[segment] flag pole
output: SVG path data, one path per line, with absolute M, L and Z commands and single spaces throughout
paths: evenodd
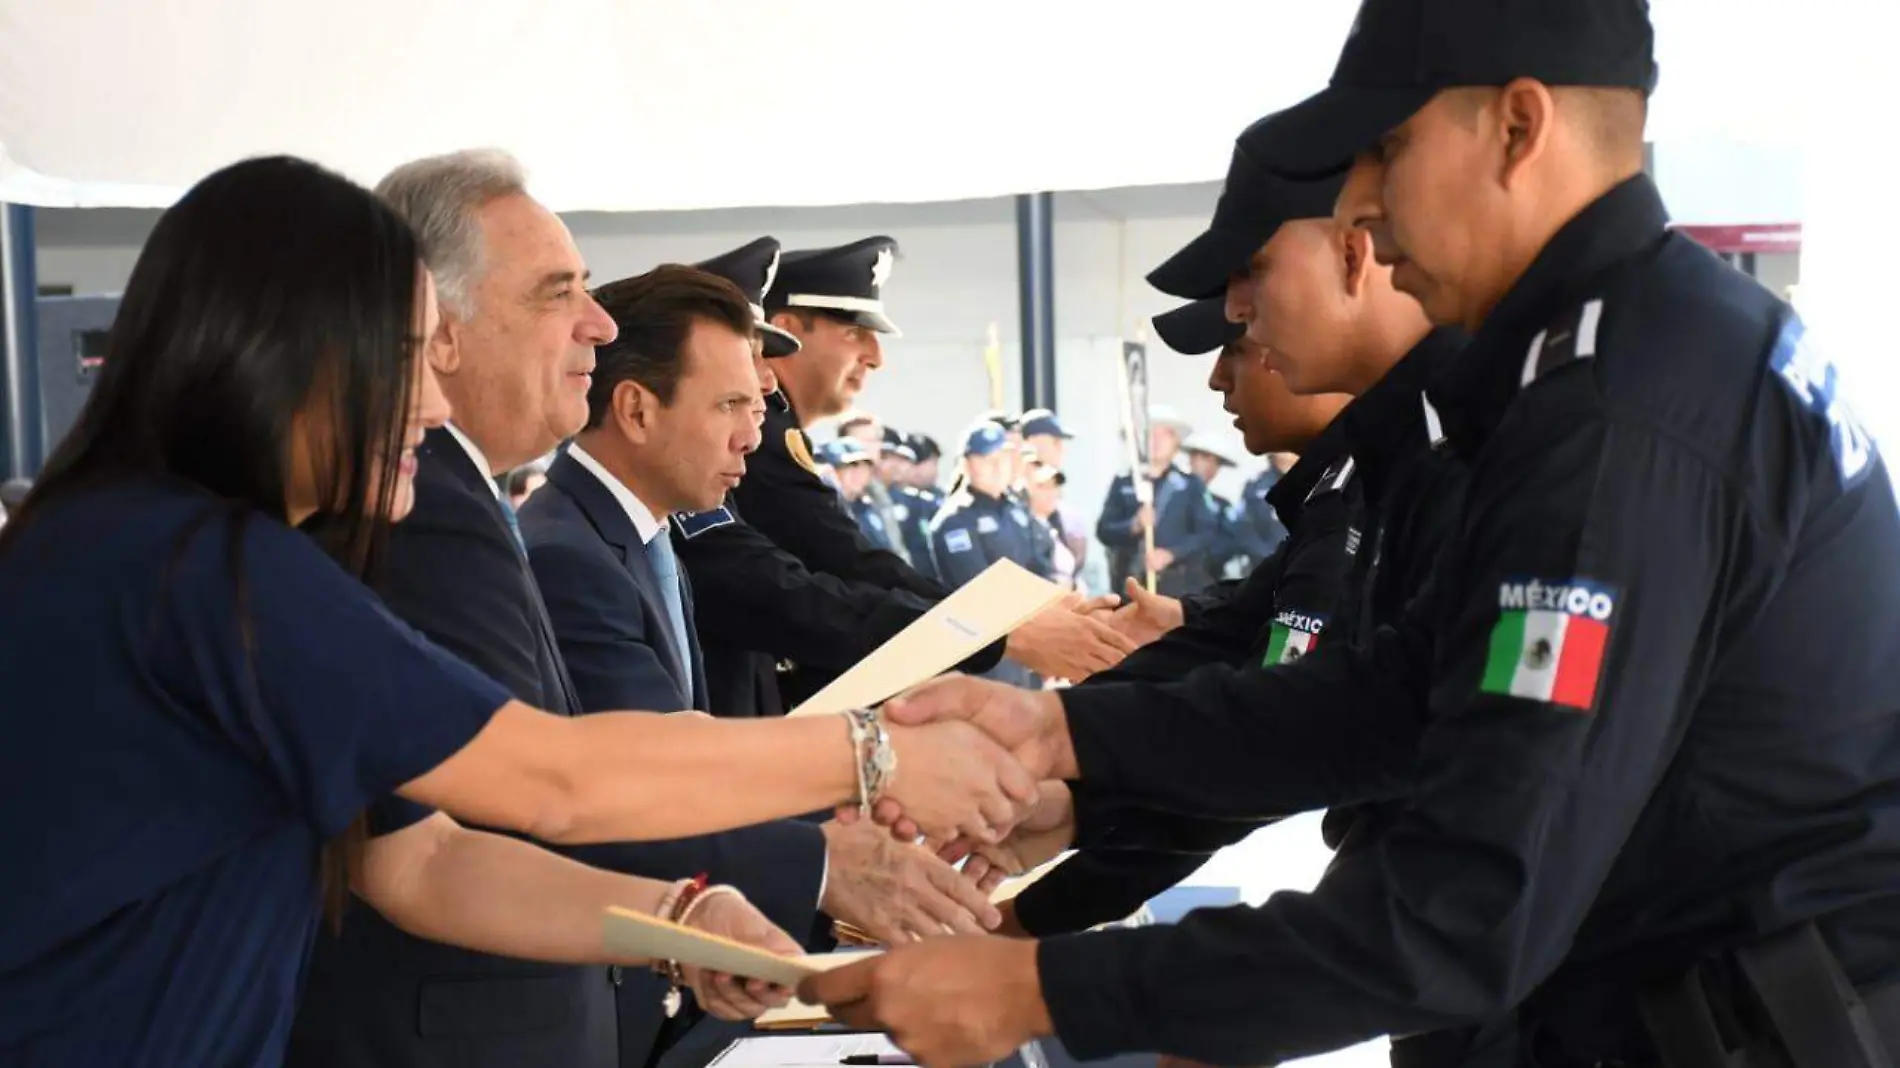
M 1157 574 L 1152 566 L 1151 561 L 1155 545 L 1155 520 L 1145 525 L 1144 536 L 1144 551 L 1143 562 L 1146 573 L 1146 588 L 1150 594 L 1156 594 L 1158 582 Z M 1138 492 L 1138 500 L 1151 505 L 1155 499 L 1154 487 L 1150 469 L 1144 469 L 1137 476 L 1147 488 L 1145 493 Z M 1147 339 L 1145 326 L 1138 325 L 1135 334 L 1137 344 L 1145 348 Z M 1158 515 L 1153 519 L 1158 521 Z
M 986 372 L 989 384 L 990 408 L 1001 411 L 1004 407 L 1004 387 L 1002 371 L 1002 355 L 998 323 L 993 321 L 988 325 L 986 346 L 984 355 Z

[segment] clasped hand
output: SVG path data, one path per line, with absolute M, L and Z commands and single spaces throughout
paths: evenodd
M 1000 843 L 1042 800 L 1039 784 L 1042 780 L 1072 777 L 1074 761 L 1059 698 L 1053 693 L 1027 690 L 956 674 L 936 679 L 886 704 L 883 709 L 899 754 L 896 779 L 873 811 L 877 821 L 905 840 L 927 837 L 942 842 L 962 837 L 981 843 Z M 855 820 L 856 812 L 841 809 L 840 819 Z

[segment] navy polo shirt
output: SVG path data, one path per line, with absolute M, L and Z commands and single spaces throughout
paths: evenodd
M 509 698 L 505 691 L 388 614 L 376 596 L 283 522 L 251 512 L 240 517 L 192 486 L 144 481 L 88 491 L 49 506 L 0 554 L 0 1065 L 278 1065 L 282 1055 L 320 910 L 319 850 L 378 798 L 436 766 L 467 743 Z

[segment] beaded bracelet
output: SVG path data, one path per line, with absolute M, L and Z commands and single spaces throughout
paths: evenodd
M 843 713 L 850 727 L 854 753 L 857 758 L 857 772 L 860 812 L 868 817 L 874 804 L 886 791 L 895 775 L 897 756 L 880 713 L 867 709 L 850 709 Z

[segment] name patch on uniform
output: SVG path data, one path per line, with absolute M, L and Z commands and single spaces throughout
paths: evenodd
M 987 516 L 979 516 L 977 520 L 977 532 L 985 534 L 992 533 L 996 533 L 999 529 L 999 525 L 993 517 Z
M 1612 587 L 1582 579 L 1551 581 L 1531 579 L 1507 581 L 1500 586 L 1499 602 L 1500 616 L 1491 633 L 1480 688 L 1481 692 L 1553 703 L 1587 713 L 1593 709 L 1616 607 L 1617 593 Z
M 1840 392 L 1838 369 L 1808 340 L 1805 326 L 1798 316 L 1789 315 L 1770 355 L 1770 365 L 1803 405 L 1826 420 L 1829 429 L 1830 445 L 1844 488 L 1853 487 L 1871 471 L 1875 454 L 1874 442 Z
M 901 523 L 907 521 L 909 516 L 908 508 L 900 503 L 892 506 L 892 513 L 893 517 L 896 521 Z
M 1268 645 L 1262 661 L 1263 667 L 1295 662 L 1311 652 L 1325 626 L 1325 618 L 1292 610 L 1280 612 L 1275 618 L 1270 631 Z
M 971 551 L 974 546 L 969 531 L 962 529 L 954 529 L 945 533 L 945 545 L 950 553 L 959 553 Z
M 696 513 L 676 513 L 671 517 L 681 536 L 689 540 L 710 530 L 735 523 L 736 519 L 728 508 L 722 507 Z

